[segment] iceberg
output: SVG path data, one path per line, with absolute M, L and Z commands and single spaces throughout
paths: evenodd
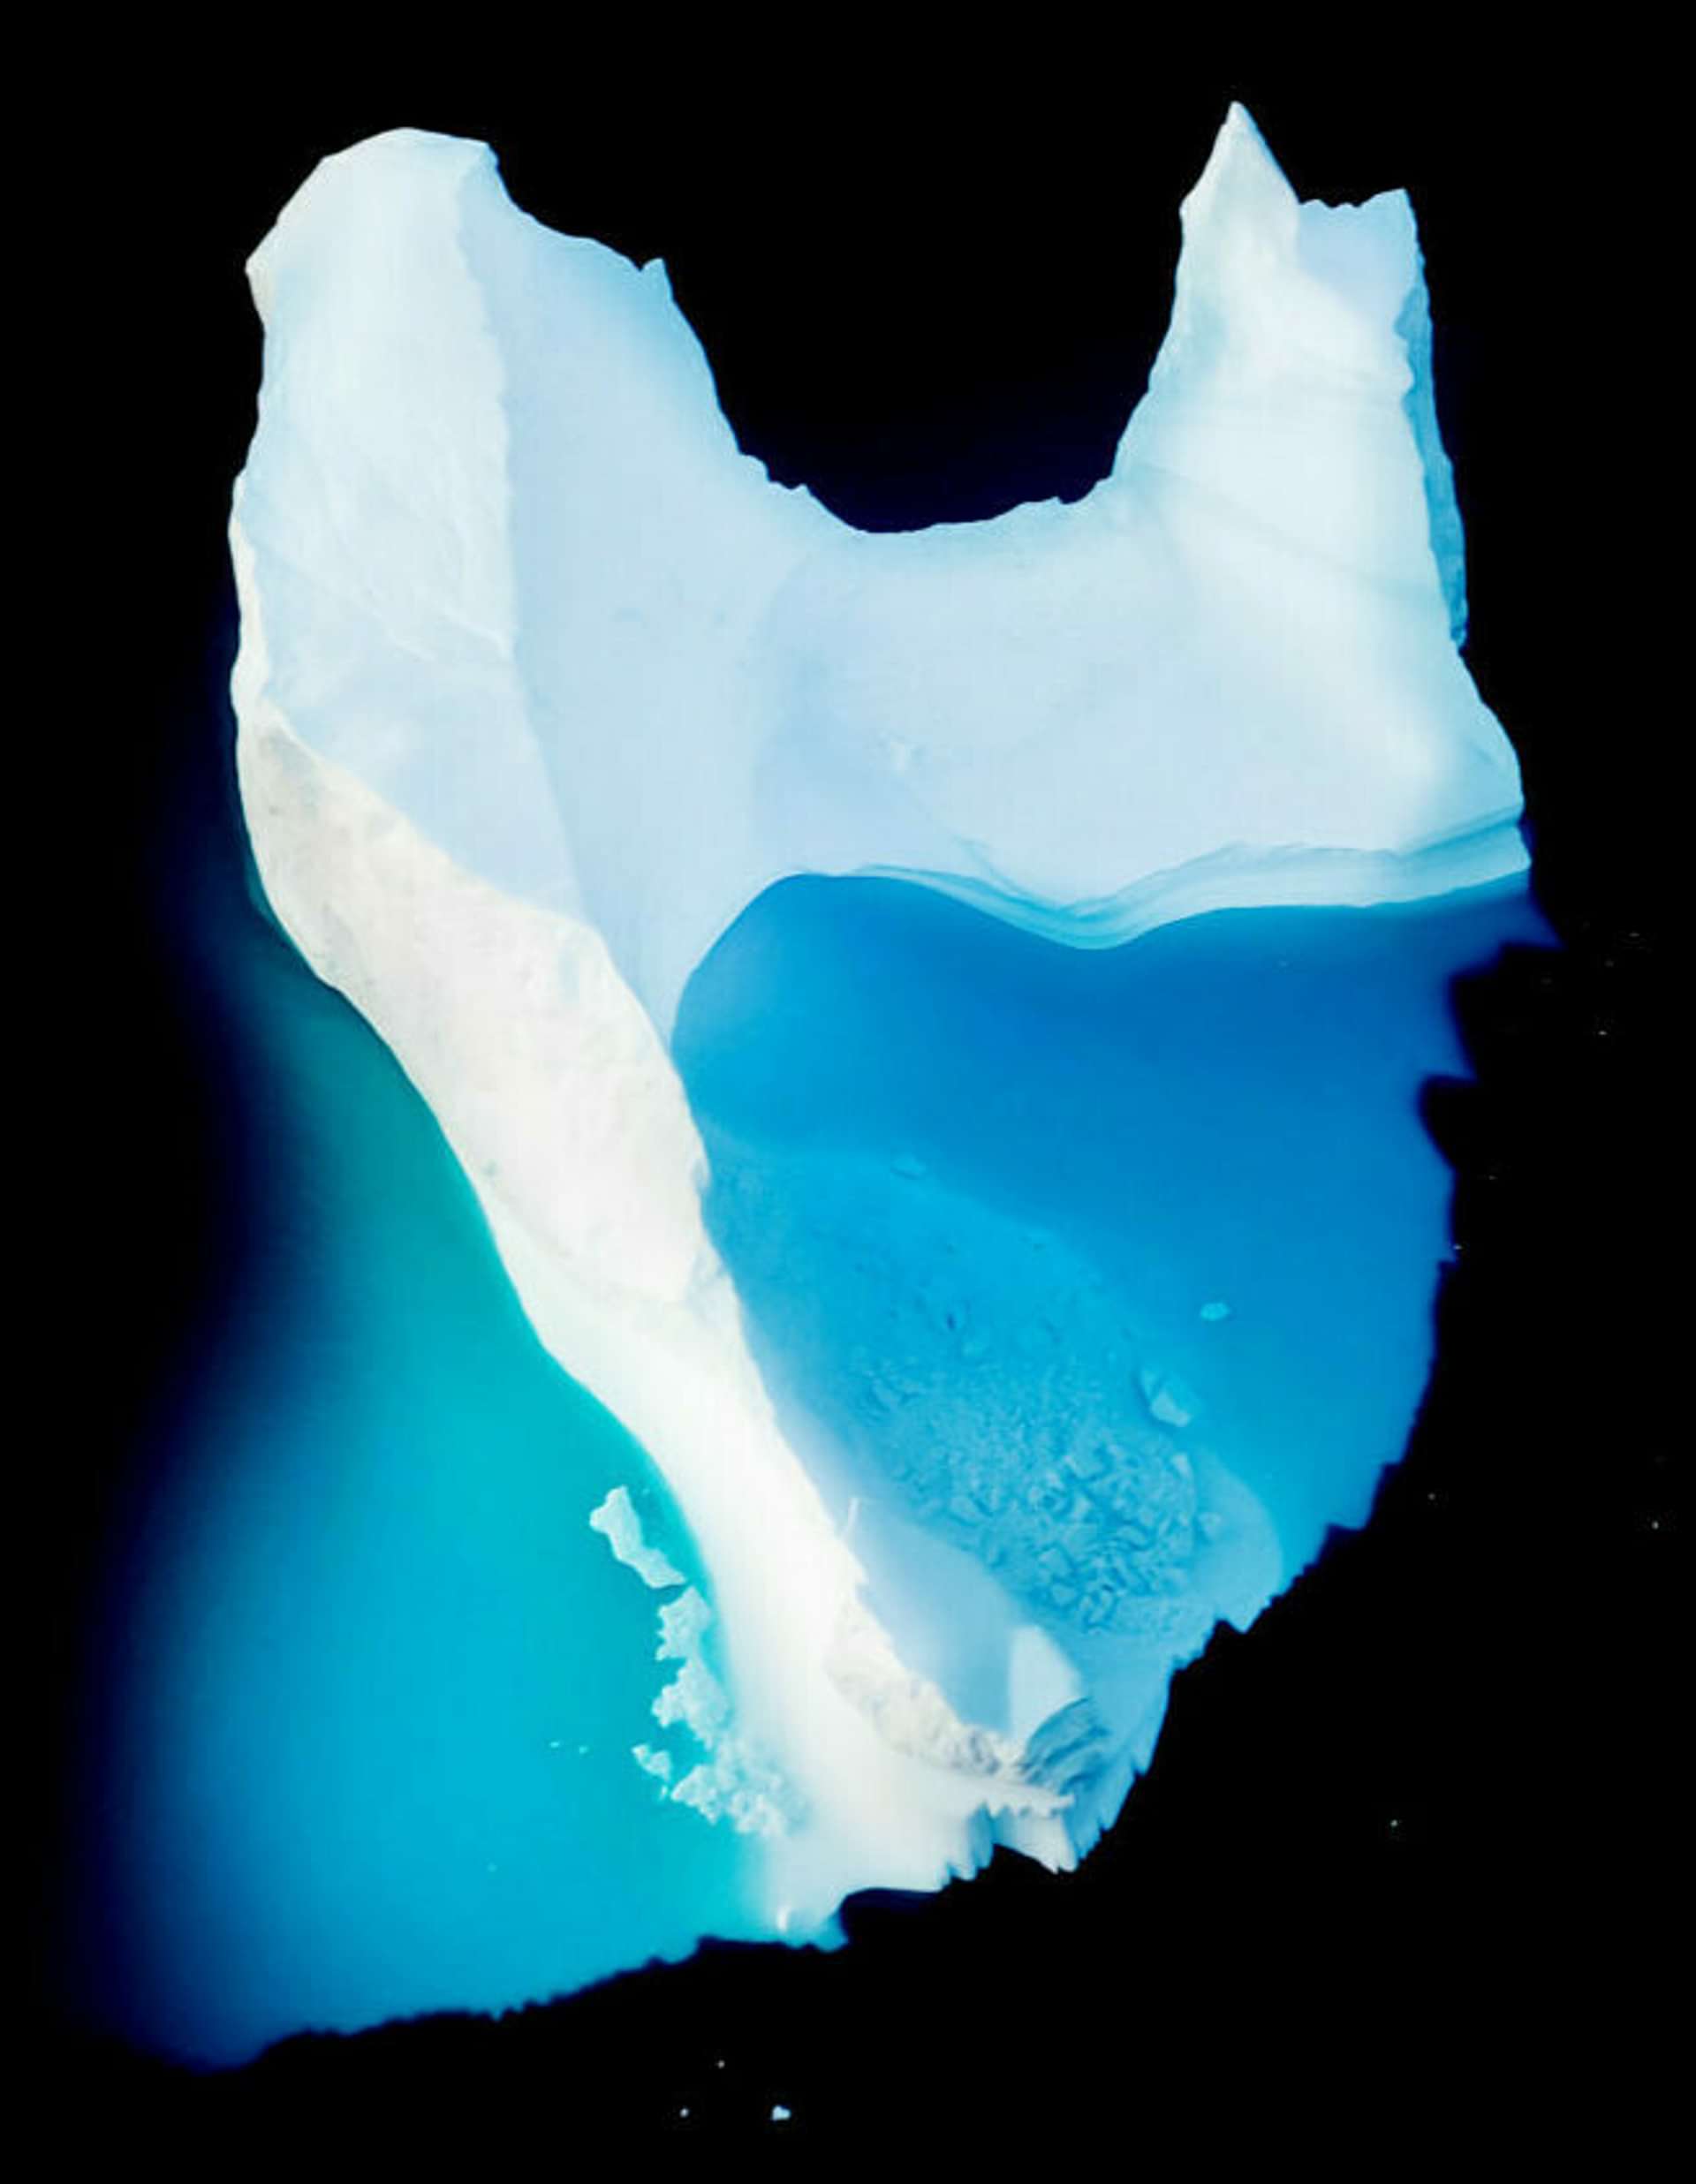
M 817 1936 L 856 1888 L 933 1888 L 1004 1846 L 1061 1869 L 1088 1851 L 1153 1751 L 1171 1677 L 1223 1619 L 1245 1628 L 1338 1524 L 1361 1523 L 1420 1398 L 1447 1183 L 1412 1111 L 1420 1076 L 1456 1062 L 1444 981 L 1525 914 L 1520 782 L 1511 746 L 1467 675 L 1463 535 L 1434 403 L 1429 316 L 1412 208 L 1401 191 L 1355 206 L 1298 201 L 1244 109 L 1233 105 L 1188 199 L 1170 329 L 1109 473 L 1086 497 L 907 533 L 861 533 L 739 450 L 663 268 L 544 228 L 510 202 L 487 147 L 401 129 L 322 161 L 250 261 L 266 342 L 258 423 L 231 515 L 241 630 L 233 681 L 241 803 L 265 896 L 307 963 L 367 1019 L 427 1102 L 476 1194 L 507 1277 L 545 1349 L 641 1445 L 673 1492 L 712 1582 L 719 1652 L 708 1665 L 706 1603 L 614 1489 L 587 1518 L 661 1604 L 659 1732 L 630 1754 L 661 1796 L 753 1840 L 768 1931 Z

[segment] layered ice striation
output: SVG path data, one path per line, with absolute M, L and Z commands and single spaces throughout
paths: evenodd
M 424 1097 L 473 1185 L 522 1309 L 551 1356 L 620 1421 L 664 1476 L 713 1583 L 715 1667 L 702 1598 L 608 1493 L 592 1521 L 660 1599 L 655 1723 L 624 1764 L 754 1844 L 768 1930 L 817 1933 L 850 1889 L 935 1886 L 1003 1842 L 1058 1867 L 1089 1848 L 1154 1747 L 1171 1675 L 1223 1617 L 1245 1626 L 1337 1525 L 1362 1523 L 1424 1381 L 1448 1190 L 1414 1111 L 1421 1076 L 1458 1065 L 1446 980 L 1527 921 L 1515 758 L 1457 653 L 1465 618 L 1462 533 L 1434 405 L 1422 262 L 1404 194 L 1342 207 L 1298 201 L 1243 109 L 1233 106 L 1188 200 L 1170 329 L 1110 472 L 1086 499 L 904 534 L 863 535 L 739 452 L 662 268 L 548 230 L 513 208 L 485 147 L 402 130 L 322 162 L 251 261 L 266 343 L 259 421 L 231 525 L 243 623 L 235 680 L 242 802 L 266 894 L 307 962 L 367 1017 Z

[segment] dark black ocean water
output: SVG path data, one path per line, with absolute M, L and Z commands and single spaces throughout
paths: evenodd
M 1528 49 L 1503 68 L 1458 49 L 1153 66 L 1128 25 L 1092 48 L 1043 25 L 1018 52 L 686 54 L 588 40 L 501 67 L 290 69 L 275 52 L 198 54 L 193 78 L 162 41 L 41 76 L 42 163 L 60 249 L 43 318 L 69 412 L 63 557 L 82 606 L 57 704 L 30 742 L 51 769 L 29 905 L 46 954 L 47 1154 L 21 1163 L 42 1201 L 30 1350 L 56 1400 L 31 1442 L 28 1818 L 32 2067 L 61 2128 L 139 2147 L 208 2141 L 238 2169 L 299 2126 L 325 2142 L 490 2152 L 541 2142 L 557 2163 L 605 2174 L 609 2148 L 791 2142 L 803 2169 L 863 2142 L 1214 2164 L 1237 2153 L 1380 2172 L 1416 2145 L 1515 2158 L 1603 2144 L 1623 2166 L 1664 2110 L 1671 2045 L 1659 1993 L 1679 1959 L 1685 1847 L 1671 1763 L 1678 1697 L 1674 1304 L 1681 1277 L 1667 1029 L 1685 980 L 1659 896 L 1670 716 L 1647 673 L 1658 633 L 1655 392 L 1630 329 L 1656 292 L 1654 147 L 1667 133 L 1652 54 Z M 109 1946 L 89 1844 L 126 1836 L 123 1803 L 89 1806 L 132 1635 L 123 1576 L 161 1495 L 194 1498 L 193 1434 L 237 1321 L 268 1295 L 277 1099 L 210 938 L 231 919 L 277 950 L 247 892 L 223 692 L 234 639 L 221 532 L 259 373 L 240 262 L 320 154 L 401 122 L 488 137 L 518 201 L 561 226 L 668 262 L 743 443 L 858 524 L 897 528 L 1085 490 L 1104 469 L 1164 325 L 1182 197 L 1231 94 L 1245 99 L 1298 191 L 1335 200 L 1410 187 L 1432 287 L 1438 407 L 1468 536 L 1472 671 L 1521 755 L 1535 899 L 1559 945 L 1459 950 L 1454 1039 L 1419 1097 L 1428 1179 L 1453 1171 L 1429 1392 L 1365 1530 L 1338 1538 L 1246 1636 L 1224 1631 L 1178 1681 L 1151 1773 L 1079 1875 L 1051 1878 L 1012 1858 L 934 1899 L 852 1901 L 843 1951 L 723 1947 L 504 2021 L 461 2015 L 279 2050 L 246 2075 L 180 2077 L 98 2036 L 84 1997 Z

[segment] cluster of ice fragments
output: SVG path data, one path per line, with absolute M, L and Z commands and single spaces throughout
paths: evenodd
M 778 1768 L 735 1734 L 731 1700 L 708 1659 L 704 1639 L 714 1617 L 707 1600 L 659 1549 L 648 1545 L 628 1489 L 618 1485 L 590 1513 L 589 1524 L 605 1536 L 615 1557 L 653 1589 L 675 1594 L 658 1609 L 657 1660 L 681 1664 L 654 1700 L 653 1717 L 662 1729 L 681 1728 L 706 1755 L 680 1772 L 671 1749 L 640 1742 L 632 1749 L 638 1765 L 657 1781 L 671 1801 L 696 1810 L 710 1822 L 725 1818 L 740 1833 L 770 1835 L 781 1833 L 794 1815 L 793 1799 Z
M 259 423 L 231 518 L 243 627 L 235 678 L 241 797 L 267 896 L 308 962 L 360 1009 L 412 1075 L 478 1191 L 505 1266 L 541 1340 L 640 1440 L 666 1476 L 712 1579 L 724 1646 L 722 1682 L 702 1658 L 700 1594 L 667 1605 L 661 1728 L 692 1728 L 707 1754 L 692 1765 L 648 1742 L 637 1757 L 674 1796 L 762 1834 L 773 1924 L 805 1931 L 858 1885 L 929 1886 L 1002 1840 L 1058 1865 L 1088 1847 L 1147 1753 L 1170 1674 L 1221 1614 L 1246 1621 L 1277 1585 L 1264 1516 L 1197 1459 L 1191 1399 L 1116 1325 L 1089 1337 L 1088 1270 L 1069 1271 L 1067 1371 L 1044 1373 L 1044 1330 L 934 1288 L 905 1308 L 940 1318 L 978 1375 L 904 1366 L 898 1342 L 866 1343 L 815 1449 L 781 1425 L 735 1288 L 702 1224 L 703 1146 L 667 1047 L 680 993 L 708 949 L 761 891 L 792 873 L 905 874 L 1070 946 L 1099 947 L 1218 906 L 1412 901 L 1521 870 L 1517 767 L 1455 651 L 1465 613 L 1459 524 L 1433 407 L 1425 291 L 1410 207 L 1399 192 L 1358 207 L 1299 204 L 1239 107 L 1187 200 L 1171 329 L 1110 475 L 1083 502 L 893 537 L 857 534 L 738 451 L 662 268 L 544 229 L 511 206 L 483 146 L 402 130 L 324 161 L 290 203 L 249 268 L 267 335 Z M 972 1562 L 999 1606 L 966 1644 L 920 1644 L 926 1539 Z M 897 1486 L 914 1576 L 886 1551 L 873 1589 L 857 1543 L 874 1516 L 837 1491 L 859 1440 Z M 681 1582 L 606 1504 L 594 1521 L 647 1583 Z M 986 1652 L 1007 1697 L 996 1720 L 974 1705 Z

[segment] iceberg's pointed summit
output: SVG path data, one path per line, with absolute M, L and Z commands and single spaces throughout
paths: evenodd
M 1128 424 L 1116 464 L 1116 482 L 1180 481 L 1186 521 L 1227 510 L 1236 535 L 1207 556 L 1219 567 L 1266 541 L 1276 555 L 1296 548 L 1314 571 L 1327 570 L 1325 618 L 1344 641 L 1364 586 L 1418 623 L 1434 616 L 1457 643 L 1465 629 L 1463 558 L 1450 467 L 1438 434 L 1431 381 L 1429 316 L 1412 208 L 1404 191 L 1385 192 L 1359 206 L 1298 201 L 1246 109 L 1232 105 L 1201 178 L 1182 206 L 1183 238 L 1170 324 L 1143 399 Z M 1476 750 L 1505 748 L 1486 729 L 1464 739 Z M 1448 654 L 1438 635 L 1431 662 Z
M 1232 105 L 1200 178 L 1179 208 L 1183 234 L 1171 325 L 1155 370 L 1214 380 L 1233 396 L 1320 389 L 1356 404 L 1381 389 L 1398 399 L 1409 383 L 1409 367 L 1399 318 L 1410 292 L 1424 289 L 1411 208 L 1404 192 L 1386 193 L 1359 207 L 1299 201 L 1246 108 Z
M 1218 132 L 1204 170 L 1179 208 L 1187 248 L 1194 248 L 1204 235 L 1245 242 L 1257 235 L 1275 243 L 1293 235 L 1299 203 L 1247 108 L 1233 101 Z

